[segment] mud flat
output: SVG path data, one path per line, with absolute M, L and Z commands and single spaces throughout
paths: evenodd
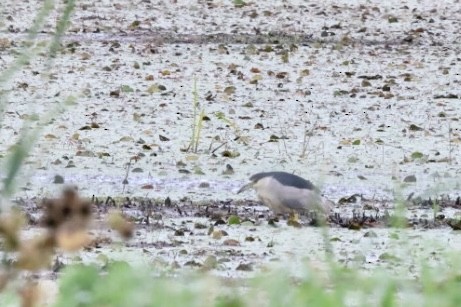
M 380 199 L 393 199 L 395 193 L 431 196 L 435 193 L 459 194 L 460 123 L 459 84 L 459 7 L 454 0 L 436 4 L 430 1 L 348 2 L 305 3 L 301 1 L 261 3 L 257 2 L 236 8 L 231 0 L 211 3 L 167 2 L 101 2 L 79 1 L 63 43 L 64 47 L 50 71 L 46 72 L 41 54 L 4 87 L 10 93 L 0 136 L 0 155 L 6 155 L 25 119 L 39 120 L 58 103 L 72 97 L 74 103 L 47 125 L 26 165 L 22 197 L 49 195 L 55 191 L 54 175 L 62 176 L 66 183 L 77 183 L 89 195 L 119 195 L 203 199 L 236 199 L 235 190 L 252 173 L 263 170 L 283 169 L 309 178 L 322 187 L 326 194 L 334 200 L 356 193 Z M 1 11 L 2 67 L 7 67 L 21 47 L 32 16 L 41 2 L 6 2 Z M 197 81 L 198 111 L 204 110 L 205 117 L 196 152 L 186 151 L 191 141 L 194 112 L 194 81 Z M 49 25 L 41 35 L 41 42 L 48 41 L 54 20 L 50 18 Z M 130 161 L 132 165 L 125 189 L 122 184 Z M 227 163 L 234 170 L 225 172 Z

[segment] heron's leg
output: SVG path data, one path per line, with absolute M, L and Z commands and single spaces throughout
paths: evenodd
M 296 210 L 292 209 L 291 209 L 289 213 L 288 218 L 289 220 L 298 221 L 299 221 L 299 214 Z
M 302 225 L 299 218 L 299 213 L 295 210 L 291 209 L 293 210 L 290 210 L 289 216 L 287 221 L 287 225 L 289 226 L 298 227 L 296 228 L 302 227 Z

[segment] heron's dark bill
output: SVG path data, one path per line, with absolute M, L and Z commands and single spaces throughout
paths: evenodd
M 238 194 L 242 192 L 252 188 L 254 184 L 254 182 L 251 182 L 241 187 L 237 193 Z

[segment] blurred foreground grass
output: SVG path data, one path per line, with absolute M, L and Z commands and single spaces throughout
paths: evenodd
M 377 271 L 368 274 L 352 269 L 344 269 L 333 263 L 324 271 L 305 270 L 303 277 L 294 278 L 281 271 L 273 271 L 259 274 L 254 278 L 233 282 L 231 286 L 228 281 L 214 277 L 203 272 L 191 275 L 182 274 L 171 278 L 155 276 L 155 271 L 148 269 L 134 268 L 124 262 L 114 262 L 105 267 L 76 265 L 67 267 L 58 279 L 59 291 L 53 305 L 66 307 L 91 306 L 229 306 L 362 306 L 459 306 L 461 302 L 461 277 L 453 271 L 443 274 L 425 267 L 419 280 L 410 280 L 403 276 L 390 275 L 385 271 Z M 0 295 L 1 306 L 14 306 L 20 303 L 20 297 L 11 291 Z M 40 294 L 36 293 L 36 297 L 46 296 L 49 289 L 43 287 Z
M 282 271 L 276 271 L 261 273 L 256 277 L 227 287 L 223 281 L 205 274 L 175 278 L 165 278 L 153 277 L 149 270 L 134 269 L 124 262 L 117 262 L 110 264 L 103 274 L 95 267 L 87 266 L 76 266 L 66 269 L 60 280 L 60 291 L 56 306 L 257 306 L 424 306 L 461 306 L 461 277 L 459 273 L 459 260 L 456 264 L 446 259 L 452 270 L 443 270 L 443 275 L 437 270 L 424 267 L 420 280 L 410 280 L 405 276 L 394 276 L 381 270 L 366 274 L 355 269 L 347 269 L 332 263 L 323 271 L 304 269 L 303 276 L 295 279 Z

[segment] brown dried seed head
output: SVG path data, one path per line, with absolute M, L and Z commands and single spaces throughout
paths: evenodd
M 126 240 L 132 237 L 134 232 L 134 224 L 131 222 L 127 221 L 125 217 L 118 211 L 112 211 L 108 216 L 108 223 L 111 228 L 117 231 L 122 238 Z
M 22 227 L 23 226 L 25 222 L 25 218 L 23 214 L 19 211 L 17 210 L 13 210 L 11 211 L 0 214 L 0 233 L 5 235 L 9 235 L 17 233 Z
M 50 265 L 54 249 L 55 241 L 51 234 L 47 234 L 42 236 L 39 236 L 31 240 L 22 241 L 19 250 L 18 260 L 15 264 L 17 268 L 25 270 L 34 271 L 44 268 L 48 267 Z
M 64 220 L 63 216 L 62 203 L 60 200 L 54 199 L 46 199 L 48 200 L 44 201 L 44 207 L 43 205 L 44 210 L 43 215 L 41 219 L 41 225 L 50 229 L 54 229 L 58 227 L 62 222 Z
M 71 202 L 78 198 L 78 187 L 74 186 L 68 186 L 66 187 L 65 187 L 62 194 L 62 198 L 66 201 Z
M 132 223 L 128 222 L 126 222 L 120 230 L 119 228 L 119 232 L 122 238 L 126 240 L 127 240 L 133 237 L 134 233 L 134 226 Z
M 85 230 L 81 230 L 62 229 L 56 233 L 57 246 L 62 249 L 66 251 L 72 251 L 70 252 L 76 251 L 86 246 L 91 243 L 91 237 Z
M 89 218 L 90 217 L 92 212 L 91 207 L 91 203 L 87 201 L 85 202 L 81 202 L 80 211 L 80 215 L 85 218 Z
M 20 230 L 25 223 L 25 219 L 24 215 L 20 212 L 16 210 L 11 211 L 0 214 L 0 234 L 4 239 L 4 245 L 5 249 L 10 250 L 16 250 L 19 246 L 19 234 Z
M 42 224 L 46 227 L 52 229 L 56 228 L 58 226 L 58 222 L 52 217 L 45 217 L 43 220 Z
M 40 289 L 37 282 L 28 281 L 19 291 L 19 292 L 21 299 L 21 306 L 24 307 L 32 307 L 37 306 L 37 302 L 41 296 Z
M 45 199 L 43 202 L 44 213 L 41 222 L 42 225 L 52 230 L 57 229 L 68 221 L 77 221 L 82 227 L 86 227 L 92 214 L 91 202 L 79 198 L 76 188 L 69 187 L 64 190 L 61 198 L 57 199 Z
M 72 217 L 77 217 L 83 219 L 88 219 L 91 217 L 92 211 L 92 207 L 91 202 L 85 200 L 79 199 L 77 200 L 79 201 L 75 201 L 72 208 Z
M 46 210 L 51 209 L 51 206 L 52 208 L 54 204 L 54 200 L 46 198 L 42 200 L 41 204 L 41 208 L 46 209 Z
M 70 217 L 72 213 L 72 204 L 66 203 L 61 207 L 61 214 L 64 220 Z

